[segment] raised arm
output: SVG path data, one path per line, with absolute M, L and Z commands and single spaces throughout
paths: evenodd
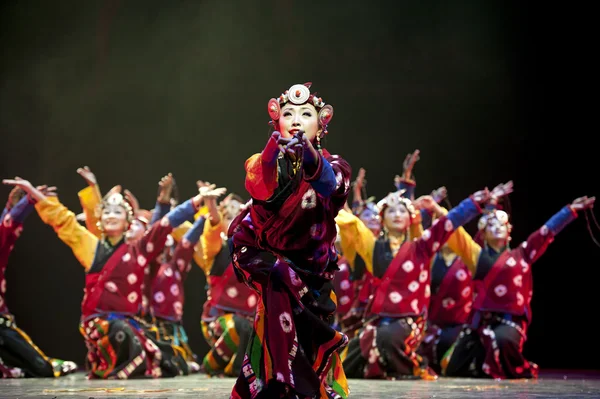
M 564 207 L 547 221 L 544 225 L 529 236 L 527 240 L 518 247 L 523 253 L 525 261 L 532 263 L 536 261 L 545 251 L 548 245 L 553 241 L 555 236 L 560 232 L 578 216 L 578 212 L 593 208 L 595 201 L 595 197 L 588 198 L 587 196 L 578 198 L 568 205 Z
M 403 196 L 412 200 L 416 199 L 415 198 L 415 193 L 416 183 L 413 172 L 414 166 L 420 158 L 420 150 L 417 149 L 412 153 L 407 154 L 403 163 L 403 172 L 402 176 L 397 175 L 394 180 L 394 184 L 397 190 L 403 190 Z
M 341 243 L 342 253 L 349 254 L 358 253 L 364 261 L 367 269 L 372 275 L 373 271 L 373 253 L 376 239 L 372 232 L 364 224 L 359 218 L 342 208 L 339 212 L 335 220 L 339 228 Z M 354 268 L 354 262 L 351 262 L 351 267 Z
M 454 231 L 471 220 L 476 216 L 481 213 L 481 206 L 485 204 L 489 199 L 489 191 L 486 189 L 477 192 L 468 198 L 464 200 L 457 206 L 453 208 L 444 216 L 439 206 L 430 195 L 425 197 L 427 202 L 420 206 L 427 208 L 432 214 L 441 215 L 434 221 L 429 229 L 425 230 L 422 237 L 417 242 L 418 247 L 430 257 L 448 240 Z
M 255 154 L 248 159 L 245 164 L 246 175 L 245 182 L 245 187 L 252 197 L 258 200 L 266 200 L 272 196 L 278 185 L 277 178 L 277 158 L 280 152 L 278 142 L 281 136 L 279 132 L 275 131 L 269 138 L 266 145 L 261 153 Z
M 74 213 L 70 211 L 59 201 L 57 197 L 47 196 L 40 190 L 32 186 L 30 182 L 25 180 L 3 180 L 4 184 L 19 186 L 25 190 L 36 203 L 35 208 L 43 222 L 51 226 L 57 234 L 60 239 L 71 248 L 72 252 L 86 271 L 91 267 L 98 241 L 99 239 L 78 223 Z
M 87 229 L 97 237 L 101 237 L 102 233 L 98 226 L 99 219 L 96 214 L 97 208 L 100 204 L 102 200 L 101 192 L 95 175 L 87 165 L 82 168 L 78 168 L 77 173 L 85 180 L 88 186 L 77 193 L 85 216 L 85 224 Z

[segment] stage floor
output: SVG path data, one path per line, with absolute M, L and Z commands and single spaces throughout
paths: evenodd
M 526 380 L 504 381 L 461 379 L 441 379 L 432 382 L 422 381 L 394 381 L 350 380 L 351 398 L 363 399 L 388 398 L 514 398 L 600 398 L 600 372 L 566 372 L 554 371 L 543 373 L 538 380 Z M 82 372 L 56 380 L 40 379 L 24 379 L 0 380 L 0 398 L 118 398 L 171 398 L 188 397 L 220 399 L 227 399 L 235 379 L 211 379 L 203 375 L 198 375 L 168 379 L 143 379 L 124 381 L 88 381 Z

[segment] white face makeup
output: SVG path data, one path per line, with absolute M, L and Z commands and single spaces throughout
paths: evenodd
M 296 105 L 294 104 L 288 103 L 281 109 L 281 116 L 278 122 L 279 124 L 279 130 L 283 138 L 289 138 L 302 130 L 307 138 L 312 141 L 316 138 L 319 128 L 318 117 L 318 113 L 313 105 L 309 104 Z
M 372 231 L 375 236 L 378 236 L 381 230 L 381 219 L 378 213 L 372 210 L 373 209 L 366 208 L 360 215 L 359 217 L 363 222 L 368 229 Z
M 487 242 L 494 241 L 503 240 L 507 240 L 509 232 L 508 231 L 508 226 L 495 218 L 490 218 L 485 228 L 485 239 Z
M 388 231 L 393 232 L 403 232 L 409 227 L 410 221 L 410 215 L 408 211 L 404 205 L 395 205 L 393 206 L 389 206 L 385 209 L 384 214 L 384 225 Z
M 127 211 L 122 206 L 114 205 L 108 205 L 103 208 L 100 220 L 102 226 L 103 232 L 109 235 L 123 234 L 126 230 L 128 226 L 127 217 Z
M 128 229 L 125 235 L 128 242 L 133 242 L 138 240 L 144 235 L 146 228 L 144 224 L 138 220 L 134 219 Z

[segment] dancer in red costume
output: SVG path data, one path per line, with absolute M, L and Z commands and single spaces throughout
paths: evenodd
M 232 398 L 333 398 L 346 397 L 348 392 L 338 353 L 347 343 L 348 337 L 332 328 L 331 324 L 336 307 L 336 300 L 331 281 L 337 269 L 338 256 L 335 247 L 336 227 L 334 218 L 345 203 L 350 189 L 351 168 L 346 161 L 322 148 L 321 142 L 327 131 L 327 126 L 333 115 L 333 108 L 310 90 L 310 84 L 296 84 L 276 99 L 269 100 L 268 108 L 275 130 L 261 153 L 255 154 L 246 161 L 246 187 L 252 198 L 252 204 L 234 220 L 229 230 L 234 265 L 244 279 L 259 295 L 253 331 L 240 374 L 232 393 Z

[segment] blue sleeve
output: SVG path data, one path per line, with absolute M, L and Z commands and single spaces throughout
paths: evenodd
M 154 210 L 150 224 L 151 225 L 162 218 L 164 216 L 169 212 L 171 207 L 170 204 L 167 204 L 161 203 L 157 201 Z
M 570 223 L 577 217 L 576 213 L 568 206 L 566 206 L 548 220 L 545 224 L 552 233 L 556 235 L 566 227 Z
M 309 182 L 316 192 L 320 194 L 325 197 L 330 197 L 334 192 L 337 184 L 335 174 L 331 165 L 321 154 L 319 157 L 319 163 L 317 168 L 314 174 L 310 177 L 306 177 L 305 180 Z
M 199 217 L 194 223 L 192 228 L 190 229 L 185 233 L 183 238 L 187 239 L 189 241 L 193 244 L 197 243 L 199 240 L 203 232 L 206 219 L 203 217 Z
M 396 185 L 397 190 L 405 190 L 403 194 L 402 193 L 402 197 L 407 198 L 413 200 L 415 192 L 416 184 L 412 183 L 409 182 L 404 179 L 401 179 L 399 183 L 399 184 Z
M 16 222 L 23 223 L 25 219 L 34 209 L 34 204 L 29 201 L 28 196 L 24 196 L 10 211 L 11 218 Z
M 176 227 L 180 225 L 194 215 L 197 211 L 194 206 L 191 198 L 175 208 L 169 212 L 166 216 L 169 220 L 171 226 Z
M 0 217 L 0 222 L 3 221 L 5 216 L 8 212 L 8 208 L 6 207 L 5 207 L 2 212 L 2 213 Z
M 481 208 L 472 199 L 468 198 L 463 200 L 459 205 L 451 209 L 447 215 L 447 217 L 452 223 L 455 229 L 459 227 L 464 225 L 473 219 L 481 212 Z
M 422 220 L 421 224 L 424 230 L 432 226 L 432 215 L 429 211 L 425 209 L 420 209 L 421 214 L 421 218 Z

